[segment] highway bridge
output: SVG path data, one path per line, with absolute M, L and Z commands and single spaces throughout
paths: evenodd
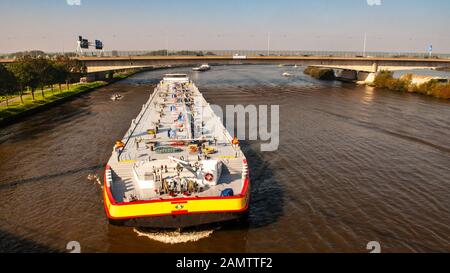
M 131 68 L 143 68 L 168 65 L 196 65 L 204 63 L 213 64 L 279 64 L 305 66 L 317 66 L 338 69 L 352 70 L 373 73 L 383 70 L 395 71 L 400 70 L 419 69 L 445 67 L 450 67 L 450 59 L 434 59 L 412 58 L 379 58 L 335 57 L 328 57 L 272 56 L 268 57 L 262 56 L 255 57 L 233 56 L 153 56 L 144 57 L 83 57 L 79 58 L 87 67 L 88 72 L 99 72 Z
M 353 57 L 295 56 L 253 56 L 249 57 L 243 56 L 136 56 L 132 57 L 79 57 L 78 59 L 83 62 L 89 74 L 104 74 L 127 69 L 161 67 L 172 65 L 176 66 L 181 65 L 190 65 L 195 66 L 204 63 L 212 65 L 259 64 L 276 64 L 306 66 L 313 66 L 336 69 L 352 73 L 344 73 L 354 80 L 362 77 L 358 75 L 363 74 L 363 80 L 367 77 L 382 70 L 397 71 L 397 70 L 430 69 L 441 67 L 450 67 L 450 59 L 426 58 L 402 58 L 370 57 Z M 15 60 L 0 60 L 0 63 L 12 62 Z

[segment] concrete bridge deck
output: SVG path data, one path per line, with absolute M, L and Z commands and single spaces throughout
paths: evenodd
M 140 57 L 84 57 L 78 59 L 85 63 L 89 72 L 108 71 L 108 70 L 134 68 L 151 67 L 157 65 L 196 65 L 201 63 L 218 64 L 293 64 L 304 66 L 310 65 L 340 69 L 346 69 L 373 73 L 382 70 L 388 70 L 392 71 L 397 70 L 430 68 L 445 67 L 450 66 L 450 59 L 426 59 L 404 58 L 363 58 L 331 57 L 305 57 L 293 56 L 249 57 L 236 59 L 232 56 L 207 56 L 203 57 L 191 56 L 165 56 L 145 57 Z
M 302 66 L 306 66 L 310 65 L 337 69 L 350 70 L 373 73 L 383 70 L 388 70 L 393 71 L 398 70 L 419 69 L 445 67 L 450 67 L 450 59 L 400 58 L 364 57 L 318 57 L 310 56 L 306 57 L 302 56 L 252 56 L 237 59 L 232 56 L 135 56 L 131 57 L 81 57 L 77 58 L 85 64 L 89 73 L 101 72 L 135 68 L 142 68 L 169 65 L 197 65 L 202 63 L 217 64 L 296 64 Z M 14 62 L 14 60 L 0 60 L 0 63 L 7 63 Z

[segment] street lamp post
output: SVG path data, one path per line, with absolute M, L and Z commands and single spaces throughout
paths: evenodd
M 366 53 L 367 39 L 367 33 L 365 33 L 364 36 L 364 44 L 363 53 L 363 57 L 366 57 Z

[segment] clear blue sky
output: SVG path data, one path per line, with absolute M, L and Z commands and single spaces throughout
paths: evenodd
M 304 50 L 362 50 L 365 31 L 368 38 L 367 49 L 371 51 L 424 51 L 431 42 L 437 52 L 450 52 L 450 0 L 381 0 L 381 5 L 369 5 L 368 2 L 379 2 L 380 0 L 233 0 L 120 0 L 82 0 L 80 5 L 69 5 L 68 2 L 76 2 L 80 0 L 0 0 L 0 32 L 2 36 L 0 44 L 0 52 L 9 52 L 34 49 L 49 51 L 73 51 L 76 46 L 76 39 L 79 34 L 91 39 L 103 39 L 107 50 L 132 50 L 161 49 L 167 47 L 167 39 L 170 49 L 267 49 L 267 33 L 271 32 L 271 48 L 275 50 L 293 49 Z

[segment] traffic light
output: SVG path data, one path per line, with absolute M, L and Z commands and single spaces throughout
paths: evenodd
M 81 44 L 80 42 L 80 47 L 83 49 L 88 49 L 89 47 L 89 41 L 86 39 L 82 39 Z
M 103 43 L 99 40 L 95 40 L 95 49 L 99 50 L 103 50 Z
M 78 51 L 82 52 L 83 49 L 88 49 L 91 47 L 95 46 L 95 49 L 98 50 L 103 50 L 104 46 L 102 41 L 99 40 L 95 40 L 95 43 L 89 42 L 89 40 L 88 39 L 84 39 L 82 36 L 78 36 L 78 42 L 77 53 Z

